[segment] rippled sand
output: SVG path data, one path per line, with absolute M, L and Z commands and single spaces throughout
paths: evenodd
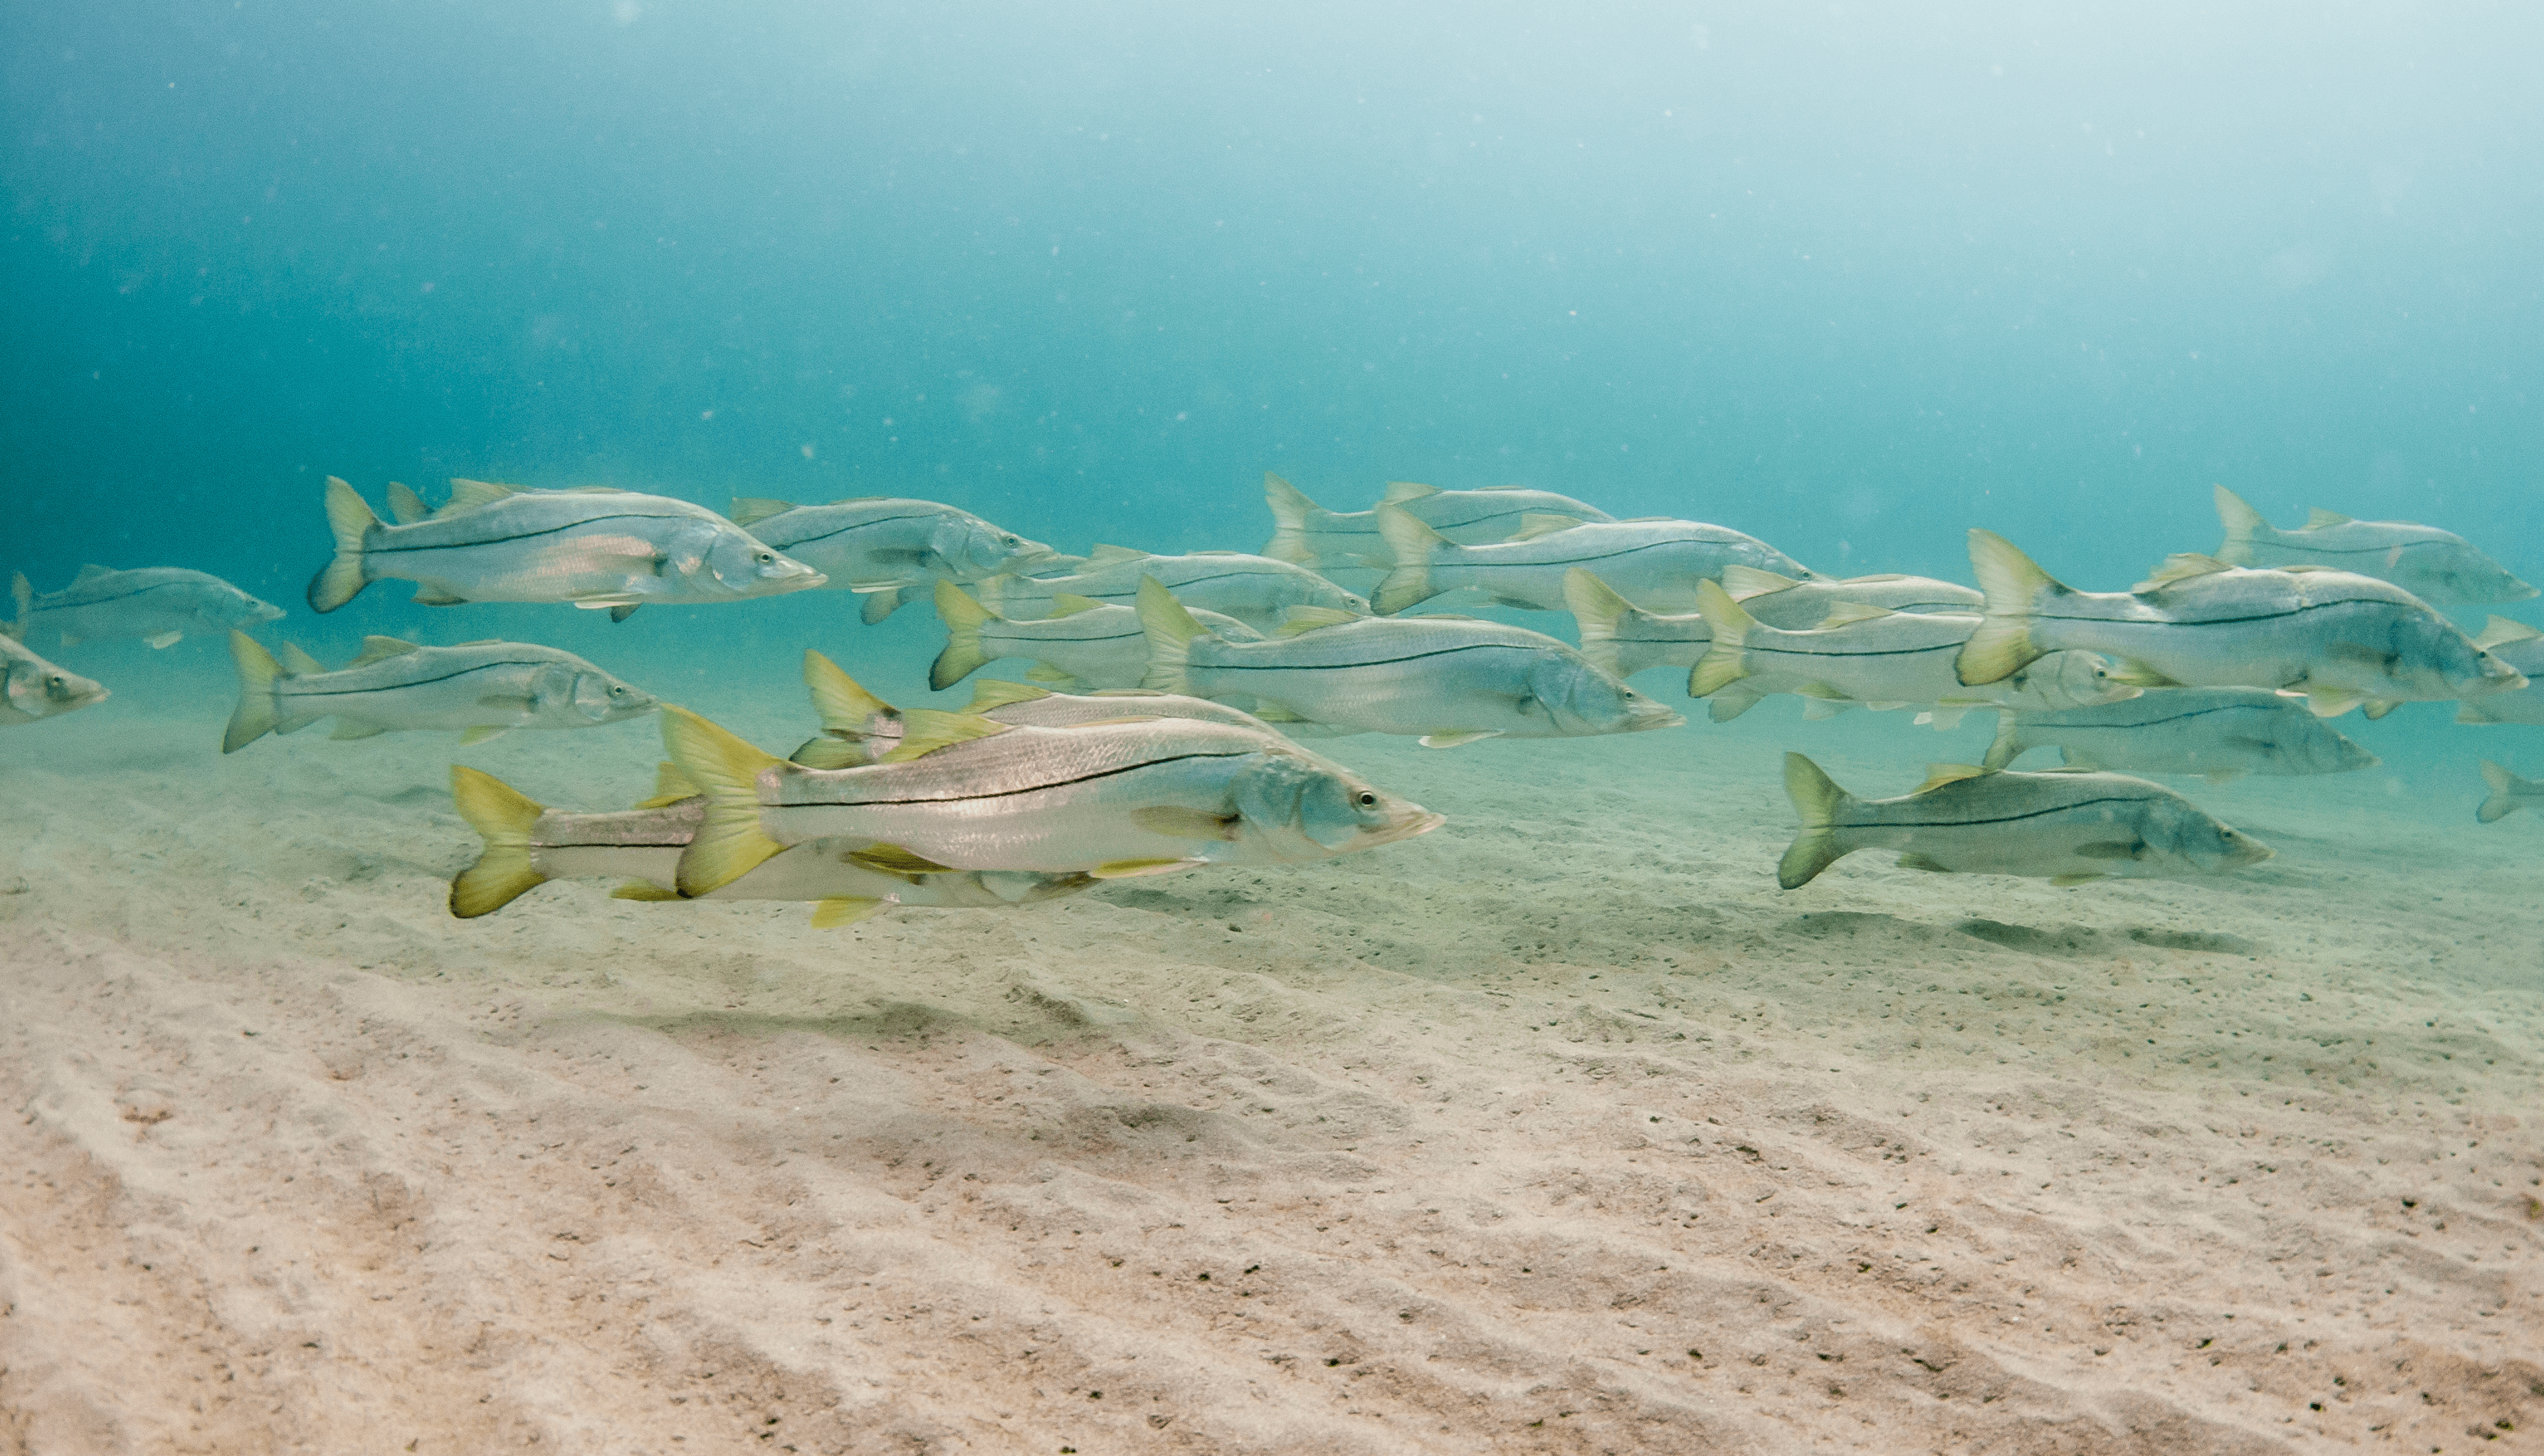
M 296 738 L 218 758 L 218 709 L 154 720 L 127 701 L 0 741 L 1 1077 L 17 1115 L 0 1135 L 0 1430 L 28 1451 L 2209 1451 L 2511 1449 L 2544 1420 L 2544 932 L 2533 887 L 2544 819 L 2474 832 L 2468 805 L 2279 783 L 2193 792 L 2282 853 L 2245 881 L 2084 887 L 1916 875 L 1861 855 L 1800 892 L 1778 892 L 1770 868 L 1789 831 L 1774 752 L 1827 727 L 1769 720 L 1624 740 L 1433 751 L 1367 737 L 1322 746 L 1454 818 L 1430 838 L 1322 867 L 1148 879 L 1025 913 L 915 912 L 817 933 L 799 906 L 647 906 L 556 884 L 474 924 L 444 916 L 440 881 L 474 852 L 442 790 L 448 740 Z M 610 807 L 648 788 L 649 727 L 514 737 L 463 754 L 549 802 Z M 1826 759 L 1849 786 L 1893 793 L 1913 780 L 1913 746 Z M 736 723 L 781 749 L 803 734 L 802 711 L 773 695 Z

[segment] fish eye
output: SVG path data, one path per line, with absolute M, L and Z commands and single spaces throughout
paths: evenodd
M 45 685 L 48 690 L 59 690 L 66 687 L 66 678 L 61 674 L 49 674 L 45 680 Z
M 1014 535 L 1008 534 L 1001 537 L 1001 544 L 1011 548 L 1021 545 L 1021 538 Z
M 1364 790 L 1356 796 L 1355 803 L 1360 806 L 1366 808 L 1376 807 L 1378 804 L 1378 796 L 1372 791 Z
M 773 564 L 775 557 L 773 553 L 763 551 L 755 554 L 755 561 L 759 564 Z

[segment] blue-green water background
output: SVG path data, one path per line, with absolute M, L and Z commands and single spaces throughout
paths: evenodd
M 1258 548 L 1266 468 L 1339 509 L 1367 504 L 1387 480 L 1544 486 L 1630 514 L 1688 515 L 1748 529 L 1823 570 L 1966 575 L 1963 529 L 1992 526 L 2078 586 L 2119 588 L 2169 551 L 2214 547 L 2216 481 L 2292 526 L 2308 505 L 2450 525 L 2544 581 L 2537 375 L 2544 358 L 2544 89 L 2531 84 L 2544 19 L 2522 6 L 1715 7 L 1305 6 L 100 2 L 14 9 L 6 21 L 5 552 L 46 588 L 86 562 L 203 567 L 293 610 L 267 633 L 342 656 L 365 631 L 447 641 L 502 635 L 569 646 L 677 699 L 782 683 L 812 644 L 911 700 L 935 638 L 923 607 L 867 631 L 840 593 L 606 620 L 558 608 L 414 608 L 394 583 L 322 620 L 299 603 L 326 552 L 321 478 L 439 489 L 447 476 L 806 499 L 890 492 L 948 499 L 1064 547 Z M 2417 705 L 2376 726 L 2344 719 L 2402 774 L 2470 801 L 2476 755 L 2544 768 L 2532 728 L 2453 729 L 2447 705 Z M 227 674 L 214 640 L 158 654 L 128 644 L 64 653 L 140 712 L 158 683 Z M 1897 736 L 1901 756 L 1940 756 L 1896 722 L 1802 726 L 1780 701 L 1738 731 Z

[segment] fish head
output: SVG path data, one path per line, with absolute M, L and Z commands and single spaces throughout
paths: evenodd
M 1685 716 L 1648 697 L 1575 653 L 1547 652 L 1529 668 L 1517 710 L 1525 717 L 1545 715 L 1557 735 L 1568 736 L 1630 732 L 1683 726 Z
M 1335 764 L 1297 749 L 1279 749 L 1260 753 L 1235 778 L 1232 787 L 1243 833 L 1281 860 L 1314 860 L 1370 848 L 1425 833 L 1446 821 L 1444 816 L 1379 789 Z
M 109 690 L 94 680 L 46 664 L 41 672 L 25 671 L 0 661 L 0 666 L 10 667 L 6 674 L 6 697 L 10 707 L 32 719 L 69 712 L 98 703 L 110 696 Z
M 1024 572 L 1057 556 L 1053 548 L 969 514 L 949 514 L 931 533 L 930 548 L 955 580 L 975 580 L 1008 572 Z
M 1325 607 L 1349 612 L 1357 616 L 1370 616 L 1372 611 L 1369 601 L 1322 576 L 1308 574 L 1303 581 L 1296 604 Z
M 196 614 L 215 631 L 245 630 L 280 619 L 284 614 L 282 609 L 235 588 L 228 588 Z
M 619 722 L 653 712 L 661 706 L 657 699 L 605 672 L 596 670 L 574 671 L 567 692 L 567 700 L 574 715 L 595 725 Z
M 2498 603 L 2527 599 L 2537 595 L 2537 588 L 2520 579 L 2480 549 L 2447 533 L 2434 533 L 2436 542 L 2422 550 L 2391 552 L 2386 577 L 2434 605 Z
M 2144 688 L 2118 679 L 2109 661 L 2094 652 L 2072 650 L 2049 652 L 2019 670 L 2009 680 L 2016 689 L 2037 699 L 2041 707 L 2054 710 L 2088 707 L 2127 700 L 2140 695 Z
M 2425 606 L 2398 621 L 2384 665 L 2387 676 L 2413 690 L 2413 695 L 2433 699 L 2470 698 L 2525 687 L 2528 679 L 2517 667 L 2478 645 L 2447 620 Z
M 2152 805 L 2141 832 L 2151 851 L 2198 874 L 2220 874 L 2257 865 L 2273 858 L 2275 852 L 2264 843 L 2210 815 L 2184 799 Z
M 757 597 L 820 586 L 828 579 L 824 574 L 771 548 L 738 528 L 699 522 L 702 538 L 692 552 L 675 548 L 671 556 L 694 584 L 704 585 L 711 581 L 717 589 L 738 597 Z

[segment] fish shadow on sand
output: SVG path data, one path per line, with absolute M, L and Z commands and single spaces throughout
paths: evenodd
M 1011 1037 L 1011 1030 L 943 1007 L 902 1001 L 881 1002 L 858 1011 L 837 1014 L 793 1016 L 739 1009 L 717 1010 L 699 1009 L 649 1017 L 591 1011 L 588 1019 L 653 1032 L 676 1039 L 698 1033 L 727 1034 L 760 1039 L 790 1032 L 806 1033 L 834 1039 L 872 1042 L 950 1032 Z
M 2141 946 L 2208 954 L 2257 955 L 2263 948 L 2256 943 L 2232 935 L 2144 927 L 2113 931 L 2070 923 L 2040 928 L 1974 917 L 1953 927 L 1960 933 L 2017 952 L 2056 958 L 2099 958 L 2118 953 L 2130 943 Z
M 1852 911 L 1813 911 L 1790 917 L 1778 927 L 1783 933 L 1813 939 L 1868 936 L 1892 937 L 1916 941 L 1932 941 L 1937 933 L 1935 927 L 1884 913 Z

